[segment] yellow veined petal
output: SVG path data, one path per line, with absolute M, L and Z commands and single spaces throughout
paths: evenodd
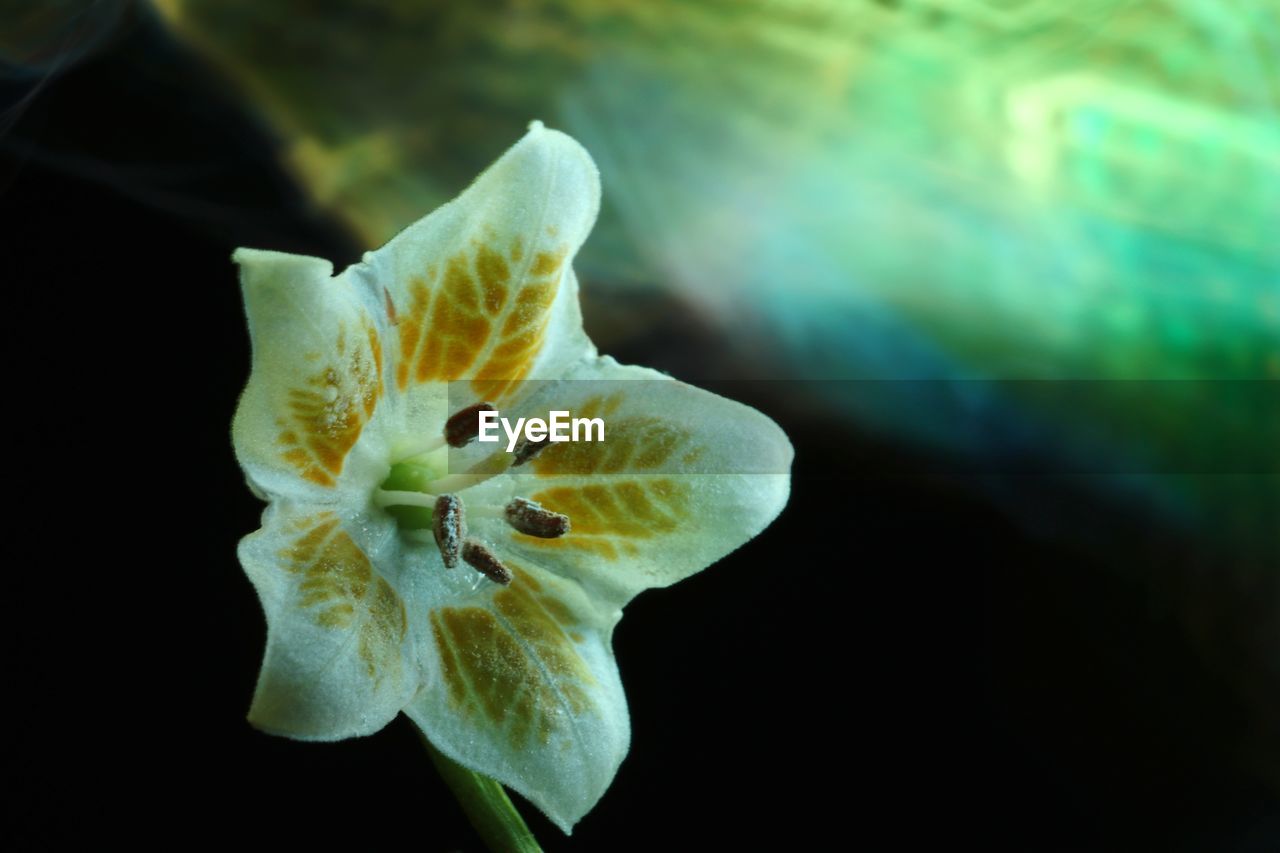
M 506 556 L 502 557 L 515 576 L 510 586 L 500 587 L 487 581 L 473 601 L 442 603 L 429 614 L 439 677 L 420 692 L 406 710 L 438 749 L 464 765 L 508 785 L 535 804 L 566 832 L 595 804 L 611 782 L 629 746 L 629 718 L 609 639 L 620 612 L 591 603 L 577 585 Z
M 376 315 L 365 305 L 366 291 L 348 276 L 331 277 L 332 265 L 321 259 L 240 248 L 233 257 L 239 263 L 253 351 L 252 373 L 235 415 L 233 436 L 238 458 L 259 492 L 324 501 L 336 500 L 333 493 L 345 478 L 357 480 L 363 490 L 384 471 L 385 457 L 380 436 L 365 431 L 384 394 L 384 351 Z
M 404 578 L 380 572 L 365 549 L 357 543 L 344 519 L 330 509 L 290 507 L 276 501 L 265 512 L 263 528 L 241 541 L 238 555 L 260 598 L 268 623 L 267 646 L 249 717 L 252 724 L 268 732 L 308 740 L 332 740 L 368 734 L 380 729 L 401 710 L 420 686 L 420 671 L 409 619 Z
M 585 363 L 546 395 L 575 417 L 602 417 L 606 424 L 605 441 L 552 443 L 525 467 L 512 469 L 505 490 L 541 503 L 544 508 L 570 516 L 571 532 L 558 539 L 541 539 L 512 531 L 494 522 L 479 528 L 484 535 L 503 539 L 523 558 L 583 583 L 588 591 L 620 605 L 645 588 L 666 586 L 705 568 L 761 532 L 781 511 L 788 497 L 793 448 L 776 423 L 754 409 L 643 368 L 624 366 L 607 357 Z
M 499 158 L 459 197 L 405 230 L 380 250 L 365 255 L 365 268 L 382 293 L 383 308 L 395 340 L 389 381 L 402 392 L 424 383 L 469 379 L 478 397 L 501 401 L 523 377 L 558 377 L 570 364 L 595 351 L 582 331 L 571 261 L 593 225 L 599 208 L 599 181 L 596 167 L 584 149 L 568 136 L 534 123 L 527 135 Z

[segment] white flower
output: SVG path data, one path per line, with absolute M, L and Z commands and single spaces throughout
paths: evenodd
M 791 446 L 776 424 L 754 410 L 654 373 L 598 356 L 582 328 L 571 260 L 595 221 L 599 202 L 598 172 L 587 153 L 571 138 L 537 124 L 462 194 L 336 277 L 328 261 L 267 251 L 237 250 L 253 347 L 253 369 L 234 422 L 234 446 L 252 488 L 269 501 L 261 529 L 243 540 L 238 553 L 267 613 L 269 639 L 249 719 L 265 731 L 302 739 L 331 740 L 373 733 L 403 710 L 442 753 L 521 792 L 567 832 L 606 790 L 629 746 L 629 715 L 609 641 L 624 604 L 640 590 L 671 584 L 703 568 L 753 537 L 777 515 L 788 498 Z M 445 421 L 465 435 L 466 406 L 485 399 L 506 408 L 528 404 L 530 380 L 618 380 L 607 395 L 593 382 L 560 381 L 550 386 L 558 408 L 607 417 L 606 442 L 550 445 L 518 466 L 499 444 L 445 447 Z M 741 473 L 743 458 L 765 473 Z

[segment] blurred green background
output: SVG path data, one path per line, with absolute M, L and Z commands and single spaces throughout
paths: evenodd
M 660 365 L 687 379 L 781 380 L 770 393 L 817 419 L 836 419 L 985 472 L 1091 475 L 1090 487 L 1159 513 L 1233 551 L 1279 557 L 1280 381 L 1280 7 L 1275 0 L 874 0 L 864 2 L 525 0 L 479 5 L 417 0 L 385 3 L 218 0 L 8 3 L 0 50 L 34 87 L 98 49 L 128 19 L 155 13 L 174 36 L 211 64 L 275 135 L 280 158 L 318 208 L 345 225 L 360 246 L 372 248 L 456 193 L 536 118 L 580 138 L 600 165 L 605 192 L 601 220 L 579 261 L 590 332 L 607 353 L 680 324 L 706 343 L 696 355 L 670 351 Z
M 578 137 L 600 163 L 605 191 L 603 218 L 579 262 L 603 349 L 683 315 L 719 342 L 723 357 L 695 365 L 700 377 L 837 381 L 788 388 L 804 407 L 998 468 L 1012 455 L 1051 459 L 1066 471 L 1116 475 L 1101 486 L 1158 506 L 1236 546 L 1276 548 L 1274 480 L 1280 422 L 1273 388 L 1280 374 L 1280 12 L 1274 0 L 873 0 L 865 2 L 675 2 L 337 3 L 157 0 L 155 7 L 175 33 L 234 79 L 279 136 L 282 157 L 314 198 L 371 248 L 451 196 L 537 117 Z M 845 380 L 942 380 L 942 385 L 867 386 Z M 660 310 L 635 310 L 653 290 L 664 294 Z
M 295 799 L 323 784 L 334 753 L 298 752 L 235 726 L 261 653 L 255 602 L 230 554 L 257 511 L 232 461 L 225 427 L 248 357 L 229 250 L 238 243 L 323 253 L 341 267 L 455 194 L 538 118 L 581 139 L 603 171 L 602 218 L 578 262 L 588 332 L 603 350 L 747 400 L 784 422 L 798 450 L 792 504 L 771 531 L 702 580 L 640 601 L 618 636 L 643 748 L 631 757 L 630 791 L 605 802 L 624 826 L 671 788 L 674 763 L 700 754 L 735 781 L 756 772 L 818 772 L 834 757 L 906 778 L 864 807 L 972 811 L 1001 826 L 1007 817 L 982 802 L 1012 798 L 1027 826 L 1089 823 L 1089 808 L 1124 813 L 1136 828 L 1200 826 L 1205 849 L 1274 849 L 1280 772 L 1280 42 L 1279 0 L 863 0 L 859 2 L 344 2 L 161 0 L 151 3 L 0 0 L 4 92 L 0 152 L 19 164 L 6 201 L 23 237 L 5 243 L 16 293 L 66 311 L 49 279 L 92 291 L 102 256 L 128 266 L 139 301 L 192 299 L 208 325 L 180 351 L 208 373 L 206 408 L 177 422 L 200 426 L 211 467 L 207 566 L 184 577 L 203 608 L 192 632 L 204 658 L 175 643 L 185 669 L 215 674 L 187 704 L 208 714 L 202 756 L 214 765 L 281 757 L 246 790 L 271 790 L 289 766 Z M 773 690 L 751 699 L 785 731 L 759 733 L 749 714 L 715 722 L 744 739 L 703 737 L 682 697 L 737 702 L 763 661 L 800 677 L 829 678 L 828 649 L 846 655 L 873 722 L 853 734 L 845 707 L 819 703 L 820 729 L 848 740 L 800 757 L 787 732 L 811 726 L 814 709 Z M 845 792 L 766 785 L 724 788 L 767 824 L 778 801 L 841 817 Z M 407 744 L 369 739 L 342 753 L 355 769 L 387 761 Z M 806 578 L 796 550 L 832 554 L 831 578 Z M 1259 848 L 1227 845 L 1225 826 L 1251 828 L 1270 823 Z M 132 254 L 140 244 L 163 263 L 136 270 Z M 681 624 L 689 628 L 698 655 L 681 655 Z M 417 774 L 421 763 L 412 741 L 402 766 Z M 685 793 L 703 787 L 698 773 L 680 773 Z M 173 269 L 183 269 L 181 298 L 169 297 Z M 82 223 L 69 252 L 62 223 Z M 298 186 L 275 186 L 280 163 Z M 298 187 L 312 210 L 294 209 Z
M 1001 378 L 1280 378 L 1280 16 L 1272 0 L 1078 0 L 903 0 L 899 2 L 511 2 L 481 9 L 450 3 L 274 3 L 162 0 L 157 5 L 174 30 L 238 80 L 283 139 L 284 155 L 314 196 L 374 247 L 452 194 L 537 117 L 566 130 L 590 148 L 603 170 L 606 210 L 582 264 L 597 285 L 670 288 L 729 327 L 748 321 L 765 326 L 798 351 L 788 375 L 935 376 L 924 355 L 898 351 L 876 363 L 854 346 L 835 346 L 836 364 L 807 364 L 801 337 L 884 336 L 857 326 L 860 312 L 886 311 L 933 344 L 935 355 Z

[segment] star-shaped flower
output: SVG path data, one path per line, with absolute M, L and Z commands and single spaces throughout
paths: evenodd
M 260 530 L 243 539 L 238 553 L 266 611 L 269 638 L 249 720 L 265 731 L 301 739 L 331 740 L 373 733 L 403 710 L 441 753 L 520 792 L 567 832 L 606 790 L 630 744 L 627 708 L 610 644 L 623 604 L 645 588 L 666 586 L 702 569 L 757 534 L 780 512 L 788 496 L 791 446 L 778 426 L 757 411 L 655 373 L 599 356 L 583 332 L 571 262 L 599 211 L 599 175 L 589 155 L 572 138 L 536 124 L 463 193 L 336 277 L 325 260 L 257 250 L 237 250 L 253 348 L 253 368 L 234 422 L 234 447 L 253 490 L 270 501 Z M 603 442 L 494 444 L 471 442 L 480 410 L 546 412 L 546 405 L 606 421 Z

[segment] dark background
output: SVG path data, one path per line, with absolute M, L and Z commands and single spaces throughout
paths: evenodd
M 337 227 L 313 214 L 276 164 L 271 137 L 226 95 L 228 86 L 138 22 L 88 60 L 54 75 L 6 79 L 0 158 L 0 242 L 6 303 L 10 483 L 18 494 L 8 514 L 8 702 L 17 719 L 3 749 L 9 792 L 0 837 L 35 844 L 75 836 L 89 841 L 405 845 L 421 851 L 481 848 L 403 717 L 373 737 L 328 745 L 296 743 L 258 733 L 244 721 L 266 633 L 255 595 L 235 560 L 235 541 L 256 527 L 261 506 L 245 488 L 229 442 L 230 415 L 248 373 L 248 344 L 230 251 L 239 244 L 310 253 L 348 264 L 360 251 Z M 773 400 L 765 390 L 749 401 L 779 420 L 797 448 L 790 505 L 768 531 L 706 572 L 631 603 L 614 639 L 634 727 L 631 752 L 607 795 L 568 840 L 525 803 L 521 809 L 548 850 L 977 843 L 988 849 L 1270 850 L 1280 843 L 1280 804 L 1262 766 L 1276 754 L 1273 708 L 1224 675 L 1218 662 L 1233 650 L 1194 639 L 1180 606 L 1188 579 L 1210 573 L 1228 557 L 1153 520 L 1104 503 L 1087 484 L 1024 476 L 1013 487 L 1056 517 L 1052 532 L 1029 533 L 975 476 L 948 474 L 940 461 Z M 697 382 L 721 348 L 675 305 L 646 306 L 671 315 L 660 331 L 617 339 L 607 352 Z M 588 333 L 614 325 L 621 310 L 583 285 Z M 1248 594 L 1203 602 L 1215 624 L 1247 618 Z

